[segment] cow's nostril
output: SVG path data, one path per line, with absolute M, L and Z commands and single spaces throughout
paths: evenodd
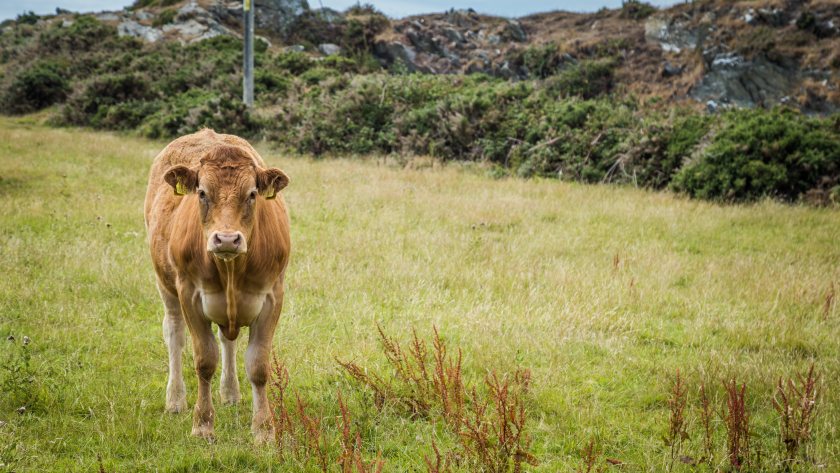
M 213 244 L 217 246 L 219 246 L 222 244 L 222 240 L 220 239 L 219 234 L 214 234 L 213 237 Z
M 237 247 L 240 246 L 242 240 L 241 235 L 237 234 L 234 239 L 232 243 L 233 243 L 233 245 Z

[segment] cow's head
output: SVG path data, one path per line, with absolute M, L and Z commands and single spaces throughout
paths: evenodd
M 198 167 L 174 166 L 165 173 L 164 178 L 178 195 L 197 194 L 207 251 L 224 260 L 230 260 L 247 251 L 258 207 L 265 204 L 264 200 L 274 199 L 279 191 L 288 185 L 289 179 L 282 170 L 275 168 L 264 169 L 257 167 L 247 151 L 239 147 L 226 145 L 215 148 L 202 158 Z

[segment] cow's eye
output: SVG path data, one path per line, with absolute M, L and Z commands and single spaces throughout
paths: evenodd
M 257 192 L 255 191 L 251 191 L 250 195 L 249 193 L 249 198 L 251 201 L 255 201 L 257 196 Z
M 203 190 L 199 190 L 198 193 L 199 198 L 203 201 L 206 200 L 207 196 L 205 191 Z

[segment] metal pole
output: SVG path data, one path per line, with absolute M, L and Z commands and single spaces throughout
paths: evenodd
M 252 107 L 254 102 L 254 11 L 255 9 L 253 4 L 254 0 L 244 0 L 243 4 L 244 22 L 244 62 L 243 67 L 244 71 L 243 84 L 243 101 L 247 107 Z

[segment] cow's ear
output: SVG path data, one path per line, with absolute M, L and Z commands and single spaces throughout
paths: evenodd
M 181 165 L 170 168 L 164 175 L 164 180 L 171 186 L 172 186 L 176 195 L 185 195 L 196 190 L 198 183 L 198 178 L 197 171 Z
M 289 184 L 289 177 L 281 170 L 276 168 L 263 169 L 258 170 L 257 179 L 257 186 L 260 193 L 262 195 L 267 199 L 274 199 L 277 193 Z

